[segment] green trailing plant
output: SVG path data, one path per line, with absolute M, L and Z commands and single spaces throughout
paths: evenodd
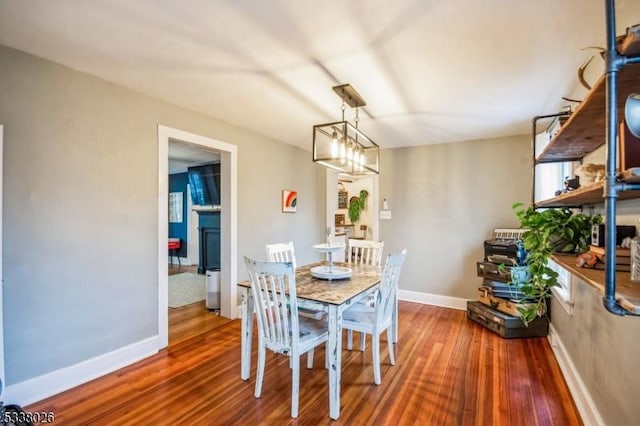
M 368 191 L 364 190 L 360 190 L 359 196 L 351 198 L 348 208 L 348 212 L 349 218 L 352 224 L 354 224 L 360 219 L 361 211 L 365 209 L 366 205 L 366 201 L 368 197 Z
M 529 273 L 529 278 L 523 282 L 514 283 L 525 296 L 524 303 L 518 308 L 522 321 L 527 325 L 536 318 L 547 314 L 547 301 L 551 295 L 551 288 L 558 285 L 557 279 L 558 274 L 548 266 L 548 259 L 553 253 L 572 254 L 578 254 L 588 250 L 591 238 L 592 225 L 602 223 L 602 215 L 590 215 L 579 212 L 575 212 L 568 208 L 537 210 L 530 206 L 525 208 L 522 203 L 517 203 L 512 206 L 522 228 L 527 230 L 522 237 L 522 243 L 527 253 L 525 263 Z

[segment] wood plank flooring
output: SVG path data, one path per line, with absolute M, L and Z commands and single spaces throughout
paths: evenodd
M 260 399 L 254 399 L 255 371 L 255 341 L 251 380 L 240 380 L 240 320 L 230 321 L 207 312 L 202 302 L 170 310 L 170 347 L 151 357 L 108 375 L 27 407 L 29 411 L 54 411 L 56 424 L 81 425 L 119 425 L 138 424 L 161 425 L 280 425 L 284 424 L 309 425 L 329 424 L 346 425 L 578 425 L 582 424 L 565 382 L 546 339 L 505 340 L 467 319 L 466 312 L 400 301 L 400 334 L 395 366 L 390 366 L 385 339 L 382 343 L 382 385 L 374 386 L 370 338 L 365 352 L 347 351 L 345 338 L 343 349 L 341 416 L 333 422 L 328 416 L 328 376 L 324 367 L 324 349 L 316 351 L 314 368 L 301 370 L 300 412 L 297 419 L 290 419 L 291 375 L 286 357 L 268 354 L 263 391 Z

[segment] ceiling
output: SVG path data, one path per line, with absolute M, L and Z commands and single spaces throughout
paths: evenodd
M 191 166 L 215 162 L 220 161 L 220 154 L 200 145 L 195 145 L 174 140 L 170 140 L 168 146 L 168 170 L 169 174 L 182 173 L 187 172 L 187 168 Z
M 313 1 L 307 0 L 183 0 L 4 0 L 0 2 L 0 43 L 39 56 L 247 129 L 266 137 L 311 150 L 312 125 L 339 120 L 341 101 L 331 86 L 350 82 L 368 103 L 360 113 L 360 128 L 383 148 L 390 148 L 479 139 L 530 133 L 532 116 L 556 112 L 565 104 L 560 97 L 575 94 L 578 66 L 594 53 L 586 46 L 604 46 L 604 0 L 394 0 Z M 640 1 L 617 1 L 619 32 L 640 21 Z M 346 118 L 353 122 L 353 111 L 347 108 Z

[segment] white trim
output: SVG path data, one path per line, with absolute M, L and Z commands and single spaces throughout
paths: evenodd
M 460 310 L 466 310 L 468 299 L 424 293 L 398 289 L 398 299 L 400 300 L 443 307 Z
M 7 387 L 5 392 L 4 401 L 24 406 L 28 405 L 95 379 L 141 360 L 157 353 L 157 335 L 102 355 L 78 363 Z
M 159 349 L 168 346 L 168 256 L 166 243 L 168 236 L 168 147 L 170 139 L 206 147 L 220 152 L 221 158 L 221 202 L 222 206 L 221 215 L 221 263 L 228 266 L 221 268 L 221 316 L 232 319 L 236 319 L 237 291 L 237 216 L 237 195 L 238 179 L 237 146 L 207 137 L 158 124 L 158 286 L 158 321 Z
M 2 165 L 3 163 L 3 125 L 0 125 L 0 396 L 2 396 L 4 391 L 6 376 L 5 378 L 4 357 L 3 322 L 3 285 L 4 279 L 2 266 L 3 262 L 2 253 L 3 237 L 2 233 L 3 221 L 3 208 L 2 204 L 3 196 L 3 179 L 2 181 L 3 171 Z M 6 397 L 2 399 L 6 401 Z
M 572 316 L 574 303 L 573 299 L 574 289 L 574 278 L 570 271 L 551 259 L 548 259 L 548 267 L 557 272 L 558 274 L 558 286 L 550 288 L 554 297 L 554 303 L 558 303 L 565 311 L 568 315 Z
M 550 324 L 548 339 L 553 352 L 562 372 L 583 422 L 585 426 L 596 425 L 603 425 L 605 424 L 596 406 L 578 372 L 570 356 L 555 329 L 552 323 Z

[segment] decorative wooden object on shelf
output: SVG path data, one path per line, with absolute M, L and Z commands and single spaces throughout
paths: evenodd
M 629 56 L 640 56 L 640 24 L 627 28 L 626 36 L 619 37 L 617 41 L 617 48 L 618 52 L 622 55 Z

